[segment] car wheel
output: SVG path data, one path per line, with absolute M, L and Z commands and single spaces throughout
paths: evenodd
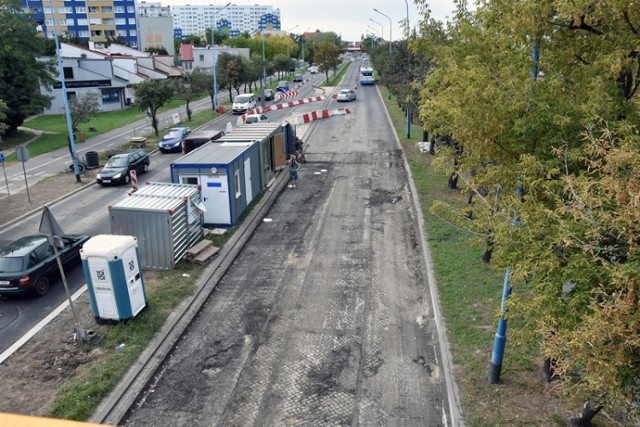
M 146 162 L 143 166 L 143 173 L 147 173 L 149 170 L 149 164 L 146 164 Z
M 45 276 L 40 276 L 36 281 L 33 289 L 33 293 L 37 296 L 42 296 L 48 293 L 48 292 L 50 288 L 50 283 L 49 279 Z

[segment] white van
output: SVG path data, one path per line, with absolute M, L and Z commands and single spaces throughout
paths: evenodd
M 255 95 L 251 94 L 242 94 L 236 96 L 233 100 L 232 110 L 233 114 L 245 114 L 248 110 L 256 108 L 256 99 Z

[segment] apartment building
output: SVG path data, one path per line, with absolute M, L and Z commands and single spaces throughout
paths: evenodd
M 237 5 L 233 4 L 226 7 L 222 5 L 171 5 L 174 27 L 174 33 L 181 36 L 194 35 L 205 35 L 205 29 L 214 27 L 219 31 L 228 31 L 231 36 L 236 36 L 244 32 L 252 34 L 266 28 L 281 30 L 280 10 L 266 5 Z
M 45 37 L 53 39 L 56 32 L 60 36 L 65 35 L 77 37 L 83 40 L 90 40 L 96 42 L 106 42 L 108 38 L 121 38 L 129 47 L 138 48 L 138 33 L 135 0 L 93 0 L 89 1 L 81 0 L 22 0 L 23 10 L 28 13 L 32 14 L 37 30 Z

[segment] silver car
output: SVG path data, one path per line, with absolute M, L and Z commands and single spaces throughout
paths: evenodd
M 354 90 L 348 89 L 343 89 L 341 90 L 340 90 L 337 96 L 337 102 L 348 102 L 356 100 L 356 94 Z

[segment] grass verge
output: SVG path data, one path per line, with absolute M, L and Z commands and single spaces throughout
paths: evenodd
M 432 213 L 430 209 L 434 201 L 440 200 L 462 208 L 466 203 L 466 196 L 459 191 L 450 190 L 447 185 L 448 177 L 437 171 L 431 166 L 432 156 L 419 150 L 416 144 L 422 136 L 422 128 L 412 125 L 409 130 L 414 139 L 407 138 L 406 113 L 398 106 L 397 99 L 378 83 L 380 91 L 407 158 L 418 194 L 425 225 L 425 231 L 433 260 L 439 296 L 455 367 L 454 376 L 459 387 L 465 421 L 472 426 L 525 425 L 563 425 L 566 413 L 561 401 L 539 377 L 536 365 L 536 353 L 534 348 L 522 344 L 514 345 L 508 341 L 505 351 L 500 384 L 491 386 L 488 381 L 488 372 L 500 305 L 504 273 L 495 271 L 481 261 L 482 249 L 470 246 L 468 233 Z

